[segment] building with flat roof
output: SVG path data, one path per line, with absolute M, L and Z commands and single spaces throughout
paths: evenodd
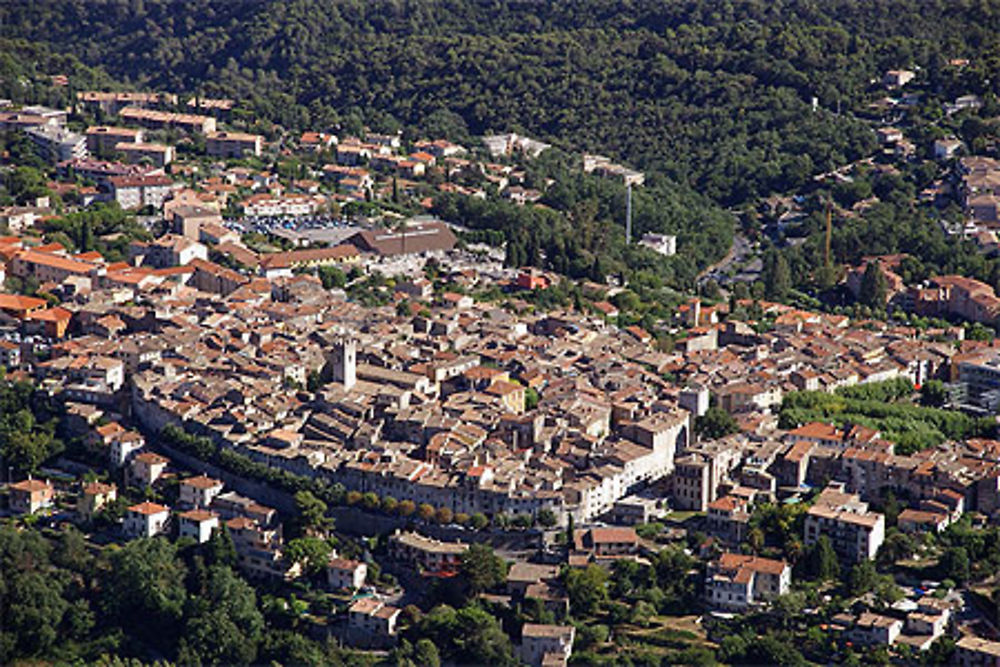
M 209 156 L 225 158 L 241 158 L 248 155 L 257 156 L 261 155 L 263 143 L 263 138 L 259 135 L 237 132 L 220 131 L 206 133 L 206 151 Z
M 87 142 L 84 136 L 55 125 L 39 125 L 39 126 L 27 128 L 25 133 L 35 146 L 37 152 L 43 159 L 53 164 L 74 159 L 85 159 L 88 155 Z
M 817 498 L 807 512 L 805 524 L 805 545 L 812 546 L 823 534 L 829 538 L 834 550 L 843 562 L 851 564 L 874 558 L 884 539 L 885 531 L 885 518 L 883 514 L 869 511 L 868 504 L 862 501 L 858 495 L 845 492 L 842 484 L 831 483 Z

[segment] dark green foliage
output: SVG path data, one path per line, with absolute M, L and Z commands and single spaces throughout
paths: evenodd
M 792 286 L 792 281 L 790 269 L 786 256 L 772 247 L 764 256 L 761 278 L 765 289 L 765 295 L 768 299 L 783 300 L 787 295 Z
M 516 665 L 511 642 L 494 616 L 478 605 L 470 605 L 457 610 L 447 605 L 438 605 L 422 618 L 416 628 L 415 638 L 427 639 L 437 647 L 441 658 L 450 659 L 462 664 Z
M 204 591 L 189 602 L 191 610 L 179 648 L 179 659 L 180 663 L 231 664 L 251 664 L 257 656 L 257 645 L 261 638 L 264 627 L 264 619 L 257 607 L 255 593 L 252 587 L 240 578 L 228 566 L 215 566 L 210 569 L 207 585 Z
M 506 576 L 506 563 L 495 554 L 490 546 L 475 542 L 461 557 L 461 573 L 467 584 L 470 594 L 475 595 L 487 591 L 503 582 Z
M 608 599 L 608 575 L 603 569 L 595 565 L 590 565 L 584 569 L 571 569 L 566 573 L 565 582 L 570 601 L 571 612 L 577 616 L 586 616 L 595 613 Z
M 807 554 L 807 566 L 808 574 L 813 578 L 820 581 L 829 581 L 835 579 L 839 574 L 840 569 L 838 560 L 829 538 L 825 535 L 821 535 L 818 539 L 810 548 Z
M 347 276 L 340 268 L 333 266 L 322 266 L 316 271 L 322 283 L 324 288 L 328 289 L 335 288 L 344 288 L 347 283 Z
M 858 299 L 861 304 L 874 308 L 885 308 L 887 289 L 887 281 L 877 262 L 869 262 L 863 275 Z
M 152 237 L 148 230 L 136 221 L 134 214 L 121 210 L 116 202 L 95 204 L 86 210 L 68 214 L 61 217 L 45 221 L 42 225 L 43 230 L 51 240 L 57 240 L 66 245 L 69 240 L 68 250 L 84 252 L 94 250 L 98 251 L 109 261 L 122 261 L 128 259 L 128 245 L 133 240 L 149 241 Z
M 987 437 L 994 432 L 995 426 L 989 419 L 976 419 L 960 412 L 926 407 L 899 402 L 893 403 L 891 396 L 899 396 L 905 380 L 900 380 L 898 386 L 884 384 L 862 385 L 834 395 L 818 392 L 792 392 L 784 396 L 780 417 L 780 427 L 792 428 L 811 421 L 831 421 L 841 425 L 860 424 L 880 430 L 885 438 L 896 443 L 897 453 L 908 453 L 939 444 L 947 439 L 961 439 L 969 437 Z
M 738 432 L 739 428 L 735 419 L 727 412 L 721 408 L 712 406 L 708 409 L 704 415 L 697 418 L 695 424 L 695 431 L 700 436 L 709 439 L 717 439 Z
M 971 565 L 968 550 L 963 546 L 953 546 L 945 549 L 939 561 L 938 566 L 940 577 L 950 579 L 960 584 L 969 580 L 971 573 Z
M 111 556 L 111 567 L 103 581 L 104 591 L 102 598 L 112 616 L 125 626 L 138 617 L 145 621 L 134 631 L 143 639 L 165 650 L 176 645 L 186 598 L 184 565 L 178 560 L 175 545 L 162 538 L 133 540 Z
M 63 443 L 54 435 L 57 423 L 45 399 L 33 396 L 34 388 L 30 382 L 8 382 L 0 377 L 0 454 L 6 464 L 23 473 L 35 472 L 40 465 L 63 450 Z

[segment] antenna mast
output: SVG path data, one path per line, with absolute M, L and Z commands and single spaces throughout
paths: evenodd
M 632 228 L 632 186 L 631 182 L 627 182 L 627 189 L 626 212 L 626 243 L 627 245 L 631 244 Z
M 825 262 L 826 266 L 831 266 L 831 247 L 832 225 L 832 215 L 830 202 L 829 198 L 826 203 L 826 223 L 825 246 Z

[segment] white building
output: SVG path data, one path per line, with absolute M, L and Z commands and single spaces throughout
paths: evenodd
M 129 462 L 135 452 L 143 448 L 145 444 L 144 438 L 139 433 L 132 431 L 128 431 L 114 437 L 110 443 L 109 452 L 109 456 L 110 462 L 113 467 L 120 467 Z
M 179 537 L 189 537 L 195 539 L 199 544 L 207 542 L 210 538 L 213 530 L 219 527 L 219 516 L 213 512 L 202 509 L 195 509 L 183 513 L 179 515 Z
M 810 547 L 823 535 L 827 536 L 839 558 L 846 563 L 854 563 L 874 558 L 884 539 L 885 529 L 885 518 L 883 514 L 869 511 L 868 504 L 860 500 L 859 495 L 847 493 L 843 490 L 843 484 L 831 484 L 818 496 L 813 506 L 808 510 L 805 523 L 805 544 Z
M 127 509 L 123 528 L 125 535 L 134 538 L 147 538 L 166 532 L 169 520 L 169 508 L 152 502 L 143 502 Z
M 575 636 L 575 628 L 571 626 L 532 624 L 524 624 L 522 629 L 521 658 L 525 663 L 533 667 L 564 665 L 568 662 L 572 652 L 572 647 Z
M 40 125 L 35 127 L 28 128 L 25 133 L 34 144 L 40 156 L 47 161 L 54 164 L 74 159 L 82 159 L 88 156 L 87 142 L 84 136 L 53 125 Z
M 667 256 L 671 256 L 676 254 L 676 243 L 677 237 L 673 235 L 645 233 L 639 243 L 641 245 L 649 248 L 660 254 Z
M 336 591 L 341 590 L 356 591 L 364 585 L 367 575 L 367 565 L 363 562 L 339 558 L 333 558 L 329 563 L 327 569 L 327 583 L 330 590 Z
M 719 559 L 710 563 L 706 576 L 706 597 L 709 604 L 716 607 L 740 611 L 788 593 L 791 583 L 791 568 L 787 562 L 765 558 L 734 553 L 724 553 Z
M 205 508 L 209 506 L 214 498 L 223 490 L 224 486 L 223 482 L 208 477 L 203 475 L 181 480 L 179 494 L 180 503 L 184 506 L 198 508 Z

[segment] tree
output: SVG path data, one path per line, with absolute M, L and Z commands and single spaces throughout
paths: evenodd
M 294 498 L 295 506 L 303 531 L 308 534 L 325 534 L 332 528 L 333 520 L 327 516 L 327 505 L 322 499 L 318 498 L 309 490 L 302 490 L 295 493 Z
M 180 663 L 237 664 L 248 664 L 254 662 L 265 624 L 264 619 L 257 607 L 255 591 L 245 581 L 235 575 L 229 566 L 213 566 L 210 570 L 206 590 L 191 603 L 198 610 L 188 620 L 179 648 Z
M 482 543 L 474 543 L 462 554 L 460 571 L 464 578 L 472 595 L 477 595 L 497 586 L 505 580 L 506 574 L 506 564 L 502 559 L 495 555 L 492 548 Z
M 284 556 L 291 562 L 302 563 L 310 574 L 315 575 L 322 571 L 328 564 L 332 549 L 329 543 L 325 540 L 313 537 L 304 537 L 291 540 L 285 545 Z
M 942 577 L 951 579 L 960 584 L 968 581 L 971 575 L 971 567 L 970 560 L 967 549 L 963 546 L 953 546 L 945 549 L 939 561 L 938 567 Z
M 363 494 L 362 499 L 362 504 L 366 510 L 372 511 L 380 506 L 380 500 L 377 494 L 369 491 Z
M 867 265 L 861 281 L 858 300 L 862 305 L 866 305 L 874 309 L 880 309 L 885 307 L 888 286 L 886 278 L 878 262 L 871 260 Z
M 445 525 L 452 523 L 454 516 L 452 510 L 446 507 L 442 507 L 437 509 L 434 517 L 436 522 L 440 524 Z
M 164 648 L 174 646 L 187 595 L 185 588 L 186 568 L 177 557 L 175 545 L 162 538 L 133 540 L 111 555 L 110 567 L 104 578 L 102 599 L 121 625 L 133 627 L 136 634 L 155 645 Z M 132 623 L 135 618 L 144 618 L 143 624 Z
M 790 268 L 787 260 L 784 255 L 772 247 L 765 253 L 761 278 L 764 284 L 766 297 L 770 299 L 782 300 L 786 297 L 792 285 Z
M 223 523 L 221 527 L 213 530 L 211 535 L 205 546 L 206 557 L 206 561 L 209 566 L 215 565 L 235 567 L 237 563 L 237 556 L 234 542 L 227 526 Z
M 335 266 L 321 266 L 318 270 L 318 275 L 324 288 L 327 289 L 342 289 L 346 287 L 348 280 L 347 275 L 339 268 Z
M 900 560 L 911 558 L 916 551 L 917 545 L 913 538 L 909 535 L 900 531 L 896 528 L 890 528 L 887 532 L 883 545 L 880 547 L 877 558 L 879 563 L 888 566 Z
M 421 520 L 425 521 L 429 521 L 433 518 L 435 514 L 435 510 L 433 506 L 427 503 L 421 503 L 417 509 L 418 515 Z
M 414 664 L 424 667 L 440 667 L 441 663 L 440 655 L 438 649 L 433 642 L 426 638 L 421 638 L 416 643 L 414 649 Z
M 589 565 L 586 569 L 570 569 L 566 575 L 566 588 L 569 596 L 571 609 L 576 616 L 586 616 L 593 615 L 608 599 L 607 585 L 608 581 L 608 575 L 603 569 L 595 565 Z
M 942 380 L 931 379 L 924 383 L 921 387 L 921 403 L 926 406 L 933 407 L 940 407 L 944 406 L 948 399 L 948 395 Z
M 553 511 L 547 508 L 542 508 L 537 514 L 537 523 L 544 528 L 550 528 L 556 525 L 557 521 L 557 517 Z
M 536 409 L 541 397 L 535 388 L 529 386 L 525 388 L 525 410 L 529 411 Z
M 416 506 L 414 502 L 410 500 L 404 500 L 398 503 L 398 512 L 400 516 L 405 518 L 411 516 L 416 510 Z
M 700 436 L 711 440 L 721 438 L 739 431 L 739 426 L 735 419 L 727 412 L 723 409 L 716 406 L 708 408 L 705 414 L 697 418 L 695 422 L 695 432 Z
M 878 583 L 879 576 L 872 561 L 866 559 L 855 565 L 850 571 L 848 579 L 848 593 L 854 596 L 859 596 L 873 591 Z
M 381 507 L 384 512 L 391 514 L 395 512 L 399 503 L 395 497 L 391 496 L 383 496 L 381 503 Z
M 47 186 L 47 180 L 43 172 L 30 166 L 19 166 L 14 169 L 9 178 L 9 191 L 19 205 L 33 204 L 36 199 L 50 194 Z
M 471 526 L 476 530 L 481 530 L 489 525 L 489 520 L 484 514 L 480 513 L 474 513 L 471 517 Z
M 480 607 L 472 605 L 459 610 L 456 615 L 456 633 L 452 640 L 456 650 L 456 661 L 474 664 L 508 666 L 518 665 L 518 661 L 513 657 L 513 648 L 509 638 L 495 618 Z
M 811 576 L 815 579 L 821 581 L 827 581 L 837 578 L 839 571 L 839 562 L 830 540 L 826 535 L 821 535 L 811 548 L 808 557 L 808 569 Z

